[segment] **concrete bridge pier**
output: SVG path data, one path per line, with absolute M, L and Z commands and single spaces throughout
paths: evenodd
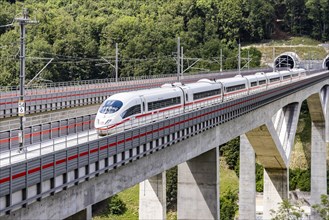
M 247 135 L 240 135 L 240 158 L 239 181 L 239 220 L 243 220 L 256 219 L 256 185 L 255 178 L 256 180 L 255 169 L 255 152 L 246 136 Z
M 327 165 L 326 160 L 327 154 L 325 138 L 325 128 L 324 123 L 316 123 L 312 122 L 312 137 L 311 142 L 312 140 L 311 153 L 311 200 L 312 204 L 319 203 L 321 202 L 320 196 L 327 193 Z
M 288 199 L 289 178 L 288 169 L 270 168 L 264 168 L 264 184 L 263 205 L 264 203 L 263 210 L 263 219 L 270 219 L 273 217 L 269 214 L 271 209 L 276 210 L 281 202 L 285 199 Z
M 266 123 L 249 131 L 244 135 L 241 136 L 240 143 L 240 179 L 239 210 L 241 218 L 239 219 L 255 219 L 255 154 L 257 157 L 257 161 L 264 166 L 264 183 L 263 206 L 263 219 L 271 219 L 271 210 L 277 210 L 283 199 L 288 199 L 289 181 L 288 169 L 289 159 L 293 146 L 298 120 L 300 109 L 300 105 L 298 102 L 294 102 L 282 107 Z M 250 147 L 255 151 L 248 150 Z M 250 186 L 251 189 L 245 189 Z
M 326 137 L 325 138 L 329 148 L 329 86 L 326 86 L 323 90 L 322 99 L 324 112 L 325 122 L 325 133 Z
M 139 202 L 139 219 L 146 220 L 162 220 L 166 219 L 166 172 L 163 172 L 146 180 L 140 183 Z
M 311 204 L 319 204 L 321 201 L 321 195 L 327 193 L 327 164 L 326 160 L 327 158 L 326 133 L 325 135 L 326 127 L 326 123 L 325 119 L 327 110 L 326 105 L 328 97 L 326 97 L 326 90 L 322 90 L 322 92 L 311 95 L 307 100 L 312 122 L 311 129 Z
M 184 219 L 203 220 L 206 219 L 220 219 L 219 204 L 220 206 L 219 195 L 219 152 L 218 147 L 213 149 L 177 166 L 178 168 L 178 179 L 177 212 L 177 219 Z

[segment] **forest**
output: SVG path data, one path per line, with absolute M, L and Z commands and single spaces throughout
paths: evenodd
M 104 61 L 114 63 L 115 46 L 117 42 L 119 50 L 119 73 L 120 77 L 176 73 L 176 58 L 177 37 L 180 37 L 181 45 L 184 50 L 184 64 L 187 65 L 197 58 L 201 60 L 189 71 L 199 71 L 220 70 L 219 59 L 221 49 L 224 58 L 223 69 L 237 69 L 237 54 L 238 42 L 245 44 L 290 36 L 307 36 L 323 42 L 329 40 L 329 0 L 142 0 L 50 0 L 46 1 L 36 0 L 17 1 L 13 0 L 0 0 L 1 4 L 0 11 L 0 86 L 11 85 L 17 85 L 19 73 L 19 24 L 13 19 L 21 16 L 23 7 L 28 9 L 30 19 L 39 21 L 37 25 L 27 25 L 26 50 L 26 75 L 27 81 L 33 78 L 52 57 L 54 59 L 41 74 L 40 79 L 49 82 L 106 78 L 113 77 L 115 72 L 112 66 Z M 260 53 L 255 49 L 249 53 L 254 57 L 250 67 L 260 66 Z
M 177 38 L 180 37 L 181 45 L 184 49 L 184 63 L 186 67 L 197 58 L 201 60 L 189 71 L 218 71 L 221 67 L 218 61 L 222 50 L 223 58 L 223 69 L 237 69 L 238 42 L 243 45 L 266 42 L 272 39 L 284 39 L 290 36 L 305 36 L 323 42 L 329 41 L 329 0 L 96 0 L 25 0 L 20 1 L 10 0 L 0 0 L 0 86 L 18 85 L 19 75 L 20 28 L 15 18 L 21 17 L 23 8 L 27 8 L 31 20 L 38 20 L 37 24 L 26 25 L 26 81 L 31 80 L 44 66 L 49 60 L 54 59 L 43 71 L 38 80 L 42 82 L 50 82 L 110 78 L 114 77 L 115 71 L 107 62 L 114 64 L 115 56 L 115 44 L 118 43 L 119 55 L 119 77 L 164 74 L 172 74 L 176 72 L 176 64 Z M 229 167 L 238 175 L 239 147 L 239 140 L 236 139 L 221 147 L 221 153 Z M 290 170 L 290 189 L 310 190 L 310 170 Z M 229 192 L 221 196 L 221 215 L 226 217 L 222 219 L 232 219 L 237 211 L 237 192 Z M 177 169 L 168 172 L 168 209 L 174 209 L 177 191 Z M 252 57 L 251 68 L 260 66 L 261 53 L 254 48 L 241 51 L 244 58 L 248 51 Z M 257 191 L 263 191 L 263 168 L 257 163 Z M 305 113 L 301 117 L 309 122 L 306 127 L 310 126 L 309 116 Z M 306 137 L 309 141 L 309 137 L 303 133 L 296 135 L 302 139 Z

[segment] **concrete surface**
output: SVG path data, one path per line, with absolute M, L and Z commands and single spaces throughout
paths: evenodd
M 139 220 L 166 220 L 166 171 L 159 174 L 148 179 L 144 181 L 139 184 Z
M 219 219 L 220 214 L 219 209 L 219 151 L 218 147 L 199 156 L 179 165 L 178 166 L 177 196 L 177 219 L 195 220 L 214 219 Z
M 324 123 L 312 122 L 311 151 L 311 204 L 321 203 L 321 198 L 320 198 L 322 194 L 327 194 L 327 152 L 325 138 L 325 128 Z
M 326 139 L 329 134 L 326 134 L 326 124 L 328 128 L 328 122 L 325 121 L 328 116 L 328 98 L 327 86 L 319 93 L 311 95 L 307 100 L 312 122 L 311 129 L 311 197 L 310 202 L 312 205 L 321 203 L 321 194 L 327 194 L 327 148 Z M 312 212 L 312 219 L 321 219 L 318 215 Z
M 271 209 L 276 210 L 278 209 L 279 205 L 279 203 L 281 203 L 283 199 L 288 199 L 288 190 L 289 186 L 288 182 L 289 178 L 288 170 L 286 169 L 274 169 L 268 168 L 270 169 L 264 169 L 264 190 L 263 201 L 264 205 L 263 210 L 263 219 L 271 219 L 270 211 Z
M 256 219 L 256 185 L 255 181 L 256 177 L 255 171 L 255 153 L 249 141 L 245 135 L 240 135 L 240 158 L 239 181 L 239 220 L 245 220 Z
M 275 130 L 273 125 L 271 121 L 267 121 L 267 125 L 262 125 L 259 127 L 251 130 L 246 133 L 247 137 L 255 152 L 257 156 L 257 160 L 266 168 L 279 168 L 286 167 L 287 161 L 286 157 Z

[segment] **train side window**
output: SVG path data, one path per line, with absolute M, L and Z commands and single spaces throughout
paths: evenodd
M 133 106 L 128 109 L 121 114 L 121 115 L 123 119 L 133 115 L 141 113 L 141 105 L 136 105 L 134 106 Z
M 252 82 L 251 85 L 251 87 L 257 86 L 257 82 Z
M 186 92 L 186 101 L 188 101 L 188 94 Z
M 259 80 L 259 85 L 261 85 L 266 84 L 266 80 L 261 80 L 260 82 Z
M 148 104 L 148 111 L 154 110 L 170 106 L 180 104 L 181 102 L 181 97 L 174 97 L 172 98 L 166 99 L 158 101 L 150 102 Z
M 193 99 L 195 100 L 203 98 L 212 96 L 217 95 L 219 95 L 221 93 L 221 89 L 214 89 L 216 90 L 211 90 L 202 92 L 196 93 L 193 94 Z
M 229 92 L 235 91 L 238 90 L 245 89 L 245 84 L 240 84 L 242 85 L 231 86 L 226 88 L 226 91 Z
M 276 77 L 278 78 L 274 78 L 270 79 L 270 84 L 271 82 L 280 81 L 280 77 Z

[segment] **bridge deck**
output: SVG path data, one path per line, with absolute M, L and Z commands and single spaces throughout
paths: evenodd
M 65 144 L 52 140 L 56 147 L 51 142 L 43 143 L 43 147 L 40 154 L 39 146 L 29 146 L 28 153 L 13 153 L 13 155 L 1 155 L 3 164 L 0 168 L 0 215 L 6 212 L 40 198 L 61 190 L 68 186 L 92 177 L 98 174 L 130 162 L 144 156 L 146 154 L 154 152 L 212 128 L 219 125 L 230 121 L 253 111 L 272 102 L 276 101 L 296 92 L 323 82 L 329 84 L 327 81 L 329 77 L 328 72 L 322 72 L 305 78 L 305 79 L 278 87 L 259 93 L 237 98 L 234 100 L 183 114 L 164 120 L 149 124 L 123 132 L 100 138 L 93 134 L 96 139 L 92 139 L 88 136 L 82 137 L 82 134 L 78 134 L 79 142 L 76 141 L 76 135 L 68 136 L 69 141 Z M 11 160 L 4 158 L 6 156 L 10 156 Z M 50 147 L 45 145 L 50 143 Z M 14 198 L 14 194 L 19 196 Z

